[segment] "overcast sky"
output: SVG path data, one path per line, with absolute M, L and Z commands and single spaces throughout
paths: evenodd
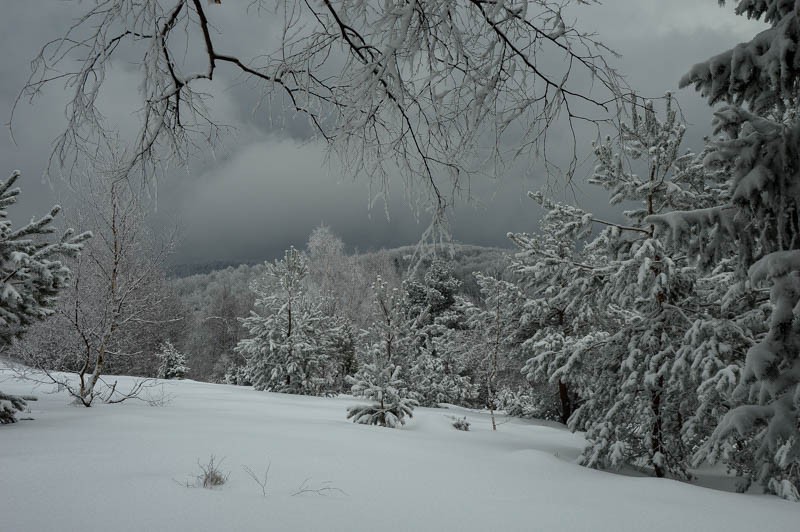
M 214 113 L 237 128 L 210 158 L 192 165 L 189 171 L 174 172 L 159 185 L 155 224 L 179 221 L 184 235 L 174 260 L 178 263 L 251 260 L 277 257 L 289 245 L 303 246 L 311 230 L 322 222 L 332 227 L 351 249 L 367 250 L 416 242 L 427 223 L 415 221 L 398 188 L 390 200 L 388 221 L 381 205 L 370 212 L 367 182 L 343 176 L 336 167 L 324 164 L 325 146 L 302 139 L 302 127 L 290 122 L 282 127 L 267 120 L 261 110 L 254 111 L 255 97 L 248 88 L 223 81 L 214 88 Z M 749 38 L 763 26 L 733 15 L 732 7 L 719 8 L 717 0 L 606 0 L 603 5 L 584 8 L 583 28 L 596 30 L 604 42 L 624 56 L 617 63 L 630 85 L 643 95 L 658 96 L 668 90 L 675 91 L 690 124 L 688 143 L 697 150 L 709 128 L 710 112 L 701 98 L 690 89 L 677 90 L 678 79 L 693 64 Z M 8 133 L 0 141 L 1 172 L 23 171 L 23 195 L 10 214 L 15 220 L 43 213 L 54 203 L 64 200 L 60 183 L 42 180 L 51 143 L 62 127 L 66 92 L 54 88 L 32 106 L 22 104 L 15 121 L 15 144 Z M 29 63 L 43 43 L 62 34 L 83 6 L 75 1 L 8 2 L 0 19 L 0 112 L 7 123 L 13 102 L 29 74 Z M 535 230 L 538 211 L 524 193 L 542 187 L 542 176 L 511 172 L 498 182 L 472 182 L 472 191 L 483 204 L 479 207 L 457 205 L 452 217 L 455 240 L 471 244 L 507 246 L 506 232 Z M 113 87 L 113 103 L 109 108 L 119 112 L 119 121 L 125 124 L 127 107 L 116 102 L 136 101 L 137 73 L 126 65 L 116 65 L 107 82 Z M 262 49 L 264 36 L 263 24 L 251 17 L 224 26 L 238 29 L 225 35 L 225 43 L 235 51 Z M 580 185 L 577 199 L 582 207 L 608 214 L 604 192 Z M 245 0 L 216 8 L 230 10 L 233 17 Z

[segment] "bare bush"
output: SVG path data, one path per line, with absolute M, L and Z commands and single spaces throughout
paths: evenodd
M 186 487 L 212 489 L 224 485 L 229 477 L 229 473 L 222 472 L 221 465 L 225 458 L 217 460 L 216 456 L 212 454 L 207 462 L 203 464 L 198 458 L 197 462 L 200 472 L 191 479 L 183 483 Z

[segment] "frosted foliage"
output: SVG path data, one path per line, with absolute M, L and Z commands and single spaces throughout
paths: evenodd
M 750 268 L 750 281 L 755 284 L 768 279 L 771 283 L 770 299 L 772 306 L 768 332 L 760 341 L 749 347 L 738 384 L 732 395 L 739 405 L 725 414 L 713 434 L 710 442 L 698 454 L 698 458 L 720 459 L 728 460 L 740 468 L 752 470 L 751 475 L 770 491 L 793 500 L 799 500 L 797 488 L 800 484 L 800 445 L 797 437 L 800 427 L 800 333 L 797 307 L 800 300 L 800 251 L 785 251 L 772 253 L 762 258 Z M 741 462 L 736 455 L 735 446 L 743 437 L 748 443 L 747 456 L 751 456 L 752 463 Z
M 14 187 L 21 174 L 15 170 L 7 180 L 0 182 L 0 277 L 0 347 L 7 346 L 27 328 L 53 314 L 59 292 L 68 285 L 70 271 L 58 258 L 62 256 L 74 256 L 81 250 L 84 241 L 91 236 L 87 232 L 76 236 L 70 228 L 56 241 L 48 241 L 47 236 L 56 232 L 52 224 L 60 210 L 59 206 L 52 207 L 50 213 L 17 229 L 12 228 L 12 223 L 7 217 L 6 209 L 16 203 L 20 190 Z M 15 411 L 24 409 L 25 402 L 20 398 L 5 394 L 0 391 L 0 424 L 13 423 Z
M 159 364 L 157 377 L 163 379 L 180 379 L 185 378 L 188 368 L 186 362 L 186 356 L 175 348 L 171 342 L 166 341 L 159 346 L 159 350 L 156 356 L 159 360 Z
M 307 261 L 300 252 L 293 248 L 287 250 L 283 259 L 266 265 L 264 276 L 252 283 L 251 288 L 256 294 L 256 311 L 252 311 L 249 317 L 240 320 L 249 333 L 249 337 L 240 341 L 235 350 L 247 359 L 245 371 L 246 379 L 258 390 L 268 390 L 292 393 L 317 395 L 327 393 L 332 386 L 333 378 L 329 367 L 330 357 L 325 347 L 329 346 L 326 335 L 330 331 L 318 302 L 306 296 L 304 282 L 308 272 Z
M 413 327 L 420 329 L 430 324 L 440 315 L 451 308 L 455 302 L 456 294 L 462 283 L 454 277 L 451 267 L 441 260 L 435 259 L 425 272 L 421 281 L 413 279 L 407 280 L 403 283 L 406 313 Z
M 462 283 L 454 277 L 451 266 L 437 258 L 430 265 L 420 280 L 410 279 L 403 282 L 404 292 L 402 307 L 405 317 L 405 334 L 409 335 L 410 349 L 406 363 L 409 389 L 415 399 L 424 406 L 437 406 L 441 403 L 452 403 L 463 404 L 476 395 L 476 388 L 466 374 L 467 368 L 464 362 L 461 343 L 463 339 L 461 332 L 465 326 L 465 303 L 462 297 L 456 294 Z
M 602 336 L 601 308 L 595 295 L 599 288 L 602 277 L 596 274 L 591 263 L 595 260 L 578 243 L 590 237 L 592 226 L 592 215 L 575 207 L 549 201 L 540 194 L 530 194 L 545 210 L 538 233 L 508 235 L 518 248 L 511 265 L 512 270 L 520 277 L 519 285 L 525 295 L 520 322 L 531 332 L 521 345 L 521 354 L 528 359 L 521 369 L 527 380 L 534 384 L 549 383 L 561 386 L 565 394 L 560 397 L 561 421 L 565 423 L 572 414 L 577 397 L 589 393 L 590 373 L 582 366 L 592 357 L 583 357 L 583 350 L 572 344 L 589 331 L 599 329 L 595 334 Z
M 6 181 L 0 181 L 0 274 L 2 278 L 0 285 L 0 344 L 6 344 L 30 325 L 51 315 L 59 292 L 67 285 L 70 271 L 58 258 L 62 256 L 75 256 L 82 247 L 82 243 L 90 236 L 87 232 L 77 236 L 69 229 L 58 239 L 50 243 L 45 238 L 56 231 L 52 224 L 61 207 L 56 206 L 45 216 L 14 230 L 5 210 L 16 202 L 21 189 L 13 187 L 21 175 L 15 171 Z
M 450 342 L 458 342 L 458 337 L 451 332 L 434 340 L 436 347 L 436 356 L 424 351 L 415 359 L 408 372 L 410 387 L 414 396 L 422 406 L 437 406 L 441 403 L 460 404 L 466 403 L 477 395 L 477 388 L 468 376 L 462 374 L 465 369 L 463 362 L 450 347 Z
M 521 311 L 524 299 L 518 287 L 509 282 L 476 272 L 473 274 L 480 288 L 483 305 L 470 314 L 468 324 L 476 332 L 471 341 L 480 354 L 478 374 L 481 378 L 480 385 L 487 391 L 487 402 L 491 408 L 497 408 L 500 377 L 511 364 L 518 351 Z
M 0 391 L 0 424 L 8 424 L 17 422 L 15 415 L 18 411 L 23 411 L 26 407 L 26 402 L 20 397 L 6 394 Z
M 403 397 L 402 392 L 405 382 L 400 378 L 401 368 L 390 363 L 377 362 L 372 364 L 365 364 L 352 379 L 352 386 L 351 393 L 357 397 L 363 397 L 373 402 L 368 405 L 357 405 L 348 408 L 347 418 L 352 419 L 354 423 L 382 426 L 392 428 L 405 424 L 407 418 L 413 417 L 413 409 L 417 404 L 415 400 Z
M 797 96 L 798 85 L 797 80 L 800 73 L 800 49 L 797 44 L 800 37 L 800 3 L 796 0 L 740 0 L 735 3 L 737 13 L 756 19 L 762 19 L 771 26 L 750 40 L 694 66 L 680 81 L 681 88 L 692 84 L 706 97 L 712 105 L 720 101 L 726 101 L 739 105 L 746 105 L 758 114 L 769 112 L 774 108 L 785 111 L 787 102 Z
M 373 297 L 374 319 L 366 337 L 365 352 L 360 354 L 361 366 L 355 375 L 346 379 L 350 382 L 353 395 L 371 400 L 372 404 L 349 407 L 347 417 L 356 423 L 378 425 L 394 428 L 405 423 L 405 418 L 412 416 L 413 409 L 418 403 L 411 395 L 405 382 L 401 377 L 401 367 L 396 361 L 407 359 L 413 351 L 406 335 L 404 327 L 406 323 L 403 314 L 403 300 L 398 290 L 389 288 L 387 283 L 379 276 L 373 285 Z
M 609 51 L 593 34 L 574 25 L 596 3 L 583 0 L 511 0 L 497 3 L 422 0 L 416 2 L 344 0 L 317 3 L 256 1 L 249 6 L 232 2 L 207 3 L 200 0 L 105 0 L 88 6 L 63 36 L 46 45 L 32 64 L 33 70 L 25 94 L 37 95 L 45 84 L 66 81 L 72 92 L 67 109 L 69 128 L 57 141 L 52 159 L 63 165 L 88 154 L 110 128 L 97 107 L 107 90 L 105 75 L 117 55 L 136 65 L 143 78 L 138 85 L 143 106 L 139 133 L 130 150 L 128 168 L 166 158 L 184 159 L 198 140 L 215 140 L 222 132 L 207 108 L 207 83 L 215 82 L 227 71 L 255 82 L 265 98 L 278 100 L 307 118 L 310 126 L 332 146 L 350 168 L 363 171 L 380 183 L 398 168 L 409 181 L 410 194 L 432 200 L 438 214 L 448 200 L 439 177 L 449 175 L 453 182 L 473 171 L 476 154 L 485 154 L 501 165 L 507 151 L 503 145 L 508 134 L 518 156 L 529 154 L 547 142 L 546 129 L 557 120 L 596 125 L 606 119 L 614 98 L 621 93 L 619 77 L 603 58 Z M 244 15 L 253 20 L 263 16 L 264 33 L 275 35 L 256 50 L 239 50 L 227 39 L 221 26 Z M 589 93 L 584 82 L 591 76 L 596 89 Z
M 748 482 L 757 481 L 768 491 L 796 500 L 800 481 L 800 451 L 796 437 L 800 429 L 800 337 L 798 329 L 800 218 L 798 212 L 800 161 L 800 123 L 797 118 L 800 71 L 798 53 L 800 2 L 781 0 L 742 0 L 736 4 L 737 13 L 766 21 L 771 27 L 744 43 L 692 68 L 682 81 L 682 85 L 693 84 L 713 102 L 724 101 L 728 104 L 714 113 L 715 140 L 709 143 L 704 163 L 709 170 L 726 169 L 728 191 L 715 206 L 702 210 L 689 210 L 650 218 L 673 243 L 683 239 L 699 244 L 688 246 L 689 256 L 708 268 L 721 263 L 733 243 L 735 255 L 731 293 L 725 296 L 725 305 L 736 301 L 737 294 L 751 298 L 750 309 L 732 306 L 737 326 L 728 328 L 728 338 L 735 338 L 737 333 L 748 340 L 736 348 L 747 353 L 738 373 L 731 367 L 720 366 L 716 386 L 704 385 L 700 390 L 731 389 L 727 410 L 708 441 L 701 446 L 694 460 L 724 461 Z M 748 326 L 759 312 L 768 317 L 768 331 Z M 754 296 L 769 289 L 769 303 L 765 309 L 761 298 Z
M 608 190 L 611 204 L 630 204 L 622 224 L 602 220 L 589 213 L 532 195 L 546 210 L 539 235 L 510 235 L 520 249 L 513 263 L 527 297 L 524 320 L 534 332 L 521 346 L 529 358 L 523 369 L 530 381 L 558 384 L 563 419 L 574 430 L 586 430 L 587 445 L 580 462 L 591 467 L 613 468 L 631 464 L 651 466 L 657 476 L 686 476 L 691 442 L 686 442 L 683 425 L 697 413 L 694 390 L 699 384 L 688 372 L 691 365 L 675 366 L 686 327 L 696 319 L 700 325 L 715 316 L 702 312 L 696 271 L 679 257 L 683 252 L 673 243 L 658 239 L 648 218 L 680 209 L 710 205 L 721 192 L 718 187 L 708 186 L 709 178 L 694 154 L 680 152 L 685 129 L 678 116 L 669 93 L 660 117 L 651 101 L 639 102 L 632 109 L 630 122 L 621 124 L 618 142 L 607 141 L 595 146 L 596 166 L 590 182 Z M 691 363 L 704 365 L 696 349 Z M 593 236 L 594 227 L 605 227 Z M 696 339 L 703 346 L 711 341 Z

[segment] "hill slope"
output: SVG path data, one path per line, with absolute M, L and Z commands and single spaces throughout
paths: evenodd
M 485 414 L 456 410 L 418 409 L 407 426 L 399 430 L 354 425 L 345 419 L 345 408 L 356 401 L 351 398 L 324 399 L 255 392 L 249 388 L 184 381 L 164 384 L 172 402 L 160 408 L 132 402 L 86 409 L 69 406 L 64 393 L 48 394 L 0 373 L 3 390 L 12 393 L 37 393 L 40 400 L 31 404 L 33 420 L 0 427 L 0 529 L 13 532 L 58 531 L 302 531 L 614 531 L 709 531 L 794 530 L 800 518 L 800 506 L 771 497 L 728 493 L 672 481 L 619 475 L 582 468 L 573 463 L 582 445 L 582 437 L 555 426 L 511 420 L 493 434 Z M 212 454 L 224 459 L 222 468 L 231 474 L 222 488 L 211 490 L 182 486 Z M 243 469 L 244 465 L 260 474 L 271 461 L 266 497 Z M 471 432 L 454 431 L 446 415 L 465 413 L 473 424 Z M 336 488 L 319 493 L 294 494 L 304 483 L 309 488 Z M 120 385 L 131 383 L 123 376 Z

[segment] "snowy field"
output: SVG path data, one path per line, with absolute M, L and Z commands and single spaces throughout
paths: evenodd
M 457 409 L 416 409 L 414 418 L 401 430 L 354 425 L 345 418 L 345 408 L 357 401 L 351 398 L 326 399 L 256 392 L 249 388 L 186 381 L 165 383 L 170 403 L 156 407 L 137 402 L 86 408 L 70 406 L 64 393 L 53 394 L 0 372 L 0 390 L 15 394 L 36 394 L 39 398 L 21 418 L 35 418 L 0 427 L 0 532 L 96 531 L 486 531 L 680 531 L 791 531 L 800 528 L 800 505 L 761 495 L 741 495 L 668 480 L 600 472 L 574 465 L 583 438 L 557 426 L 518 420 L 504 422 L 497 433 L 491 433 L 488 415 Z M 223 459 L 222 469 L 230 474 L 226 485 L 213 490 L 185 487 L 211 454 Z M 470 433 L 454 430 L 447 415 L 467 415 L 472 424 Z M 266 497 L 244 467 L 261 475 L 271 462 Z M 295 493 L 304 485 L 307 489 L 334 488 L 320 492 Z

